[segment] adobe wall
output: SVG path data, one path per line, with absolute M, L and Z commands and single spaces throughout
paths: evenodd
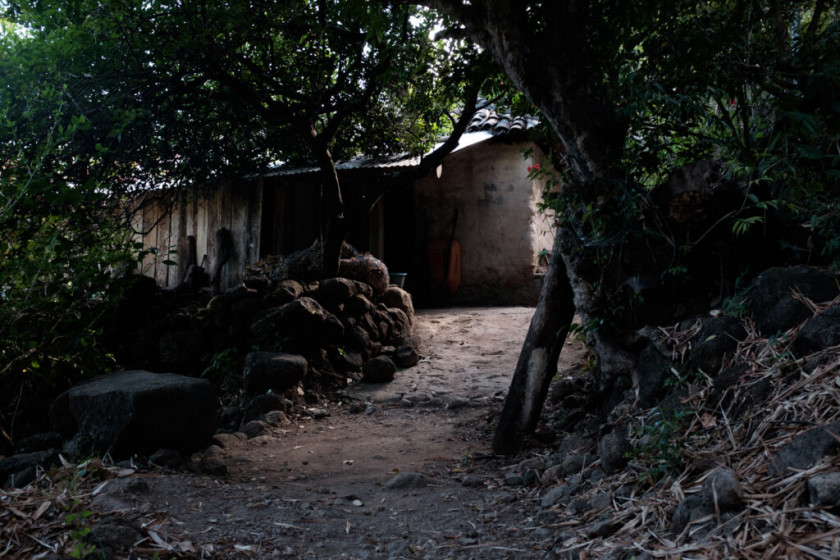
M 488 141 L 452 154 L 444 161 L 439 178 L 435 172 L 415 184 L 416 210 L 429 239 L 450 237 L 456 207 L 458 216 L 454 237 L 462 246 L 462 282 L 458 292 L 447 301 L 454 303 L 498 304 L 535 304 L 541 280 L 538 252 L 552 247 L 551 218 L 536 211 L 542 196 L 542 182 L 528 179 L 528 167 L 544 159 L 538 148 L 529 159 L 523 158 L 523 150 L 531 145 L 526 143 L 507 144 Z

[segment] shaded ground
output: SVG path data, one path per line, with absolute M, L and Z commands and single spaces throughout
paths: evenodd
M 523 487 L 504 486 L 505 461 L 492 457 L 489 445 L 493 427 L 487 416 L 500 408 L 533 312 L 530 308 L 470 308 L 419 312 L 416 328 L 423 358 L 416 367 L 401 371 L 391 384 L 351 386 L 342 402 L 313 407 L 303 415 L 272 424 L 266 434 L 249 439 L 228 434 L 204 454 L 220 460 L 228 469 L 229 477 L 214 477 L 181 472 L 147 471 L 109 480 L 91 498 L 90 509 L 99 520 L 109 516 L 141 526 L 147 539 L 133 548 L 132 556 L 166 555 L 227 558 L 541 558 L 549 544 L 535 539 L 528 515 L 535 498 Z M 562 358 L 570 363 L 580 359 L 584 348 L 576 343 Z
M 347 392 L 347 400 L 273 428 L 270 434 L 243 441 L 226 438 L 226 448 L 216 454 L 229 468 L 229 481 L 182 475 L 152 476 L 145 479 L 150 491 L 131 495 L 128 504 L 171 517 L 167 527 L 175 539 L 190 540 L 197 549 L 227 555 L 235 551 L 244 557 L 353 558 L 484 558 L 531 557 L 533 544 L 522 502 L 530 499 L 524 491 L 504 488 L 500 462 L 491 458 L 489 444 L 492 428 L 486 420 L 488 409 L 501 404 L 533 311 L 529 308 L 430 310 L 419 313 L 416 333 L 422 341 L 422 361 L 416 367 L 400 372 L 396 380 L 387 384 L 353 386 Z M 563 359 L 579 360 L 583 348 L 576 346 Z
M 53 552 L 103 558 L 516 559 L 837 558 L 840 550 L 840 496 L 831 482 L 840 479 L 840 457 L 831 438 L 816 447 L 823 426 L 840 426 L 840 345 L 797 359 L 788 351 L 800 327 L 769 339 L 760 336 L 747 320 L 748 337 L 738 344 L 735 361 L 749 365 L 736 381 L 696 374 L 679 381 L 671 401 L 645 411 L 622 405 L 605 418 L 597 414 L 598 401 L 580 367 L 564 368 L 582 358 L 580 346 L 567 347 L 543 415 L 547 433 L 557 440 L 546 446 L 533 442 L 516 458 L 498 458 L 488 454 L 493 425 L 530 316 L 530 309 L 464 309 L 422 313 L 418 328 L 426 343 L 423 361 L 388 385 L 351 387 L 339 403 L 323 403 L 289 415 L 277 414 L 262 436 L 217 435 L 218 444 L 193 459 L 227 468 L 227 476 L 196 475 L 184 470 L 118 468 L 98 459 L 41 473 L 36 485 L 0 493 L 0 558 L 67 558 Z M 667 346 L 680 356 L 699 328 L 700 324 L 660 329 Z M 632 451 L 614 457 L 603 444 L 614 432 L 627 435 Z M 727 472 L 730 481 L 727 501 L 716 484 Z M 798 467 L 785 471 L 770 468 L 786 458 Z M 813 446 L 816 453 L 805 462 L 803 452 Z M 88 542 L 99 542 L 97 550 L 85 548 Z

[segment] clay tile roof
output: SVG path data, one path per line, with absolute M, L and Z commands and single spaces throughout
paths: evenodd
M 516 131 L 531 129 L 539 123 L 538 119 L 530 115 L 526 115 L 521 117 L 514 117 L 509 114 L 499 114 L 490 109 L 482 109 L 476 113 L 467 128 L 466 133 L 483 132 L 481 131 L 489 132 L 495 136 L 501 135 Z
M 475 113 L 462 138 L 461 142 L 456 150 L 467 147 L 491 138 L 519 132 L 530 129 L 539 124 L 539 120 L 531 115 L 513 117 L 509 114 L 499 114 L 491 109 L 482 109 Z M 393 156 L 381 158 L 359 157 L 336 163 L 335 168 L 339 171 L 359 169 L 378 169 L 408 167 L 419 163 L 419 158 L 402 154 Z M 291 168 L 278 167 L 261 176 L 266 177 L 315 173 L 319 171 L 319 167 Z

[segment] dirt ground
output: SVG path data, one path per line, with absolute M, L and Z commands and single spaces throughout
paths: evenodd
M 418 312 L 415 330 L 421 341 L 421 361 L 417 366 L 399 372 L 391 384 L 350 386 L 341 402 L 314 406 L 303 415 L 273 425 L 268 433 L 250 439 L 228 434 L 206 452 L 225 464 L 230 474 L 224 478 L 155 469 L 112 480 L 99 489 L 91 507 L 97 516 L 131 519 L 151 537 L 137 550 L 158 551 L 162 557 L 347 559 L 459 558 L 548 558 L 554 536 L 532 521 L 538 509 L 537 497 L 525 487 L 505 485 L 505 473 L 522 458 L 494 458 L 490 449 L 494 417 L 500 409 L 534 309 L 520 308 L 465 308 Z M 583 348 L 576 342 L 563 350 L 561 370 L 582 360 Z

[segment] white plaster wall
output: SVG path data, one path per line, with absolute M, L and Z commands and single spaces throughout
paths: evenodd
M 416 184 L 417 209 L 425 215 L 428 239 L 450 237 L 455 208 L 459 211 L 455 237 L 462 245 L 462 285 L 454 300 L 494 303 L 531 303 L 538 289 L 538 252 L 552 247 L 551 219 L 536 210 L 542 194 L 542 182 L 528 179 L 527 167 L 544 159 L 536 147 L 531 158 L 523 158 L 523 150 L 533 145 L 523 143 L 505 144 L 488 141 L 452 154 L 443 162 L 440 179 L 434 172 Z

